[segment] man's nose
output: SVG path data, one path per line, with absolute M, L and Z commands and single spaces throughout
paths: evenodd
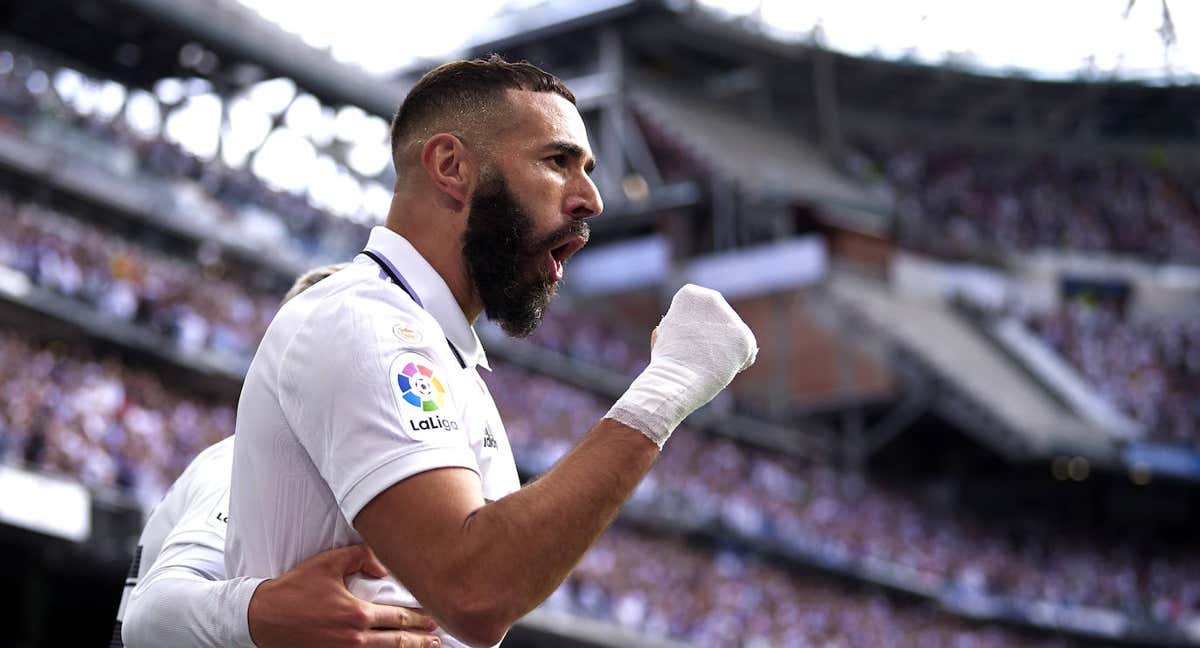
M 593 217 L 600 214 L 603 210 L 603 201 L 596 186 L 590 177 L 586 175 L 582 175 L 580 180 L 568 196 L 564 211 L 574 217 L 582 219 Z

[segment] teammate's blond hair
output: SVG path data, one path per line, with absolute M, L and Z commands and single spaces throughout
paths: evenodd
M 335 273 L 348 266 L 347 262 L 331 264 L 315 268 L 306 272 L 299 277 L 285 295 L 282 301 L 285 303 L 317 283 Z

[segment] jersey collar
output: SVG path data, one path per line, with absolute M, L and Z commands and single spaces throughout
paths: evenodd
M 469 366 L 480 366 L 491 371 L 482 345 L 475 331 L 466 318 L 446 283 L 438 273 L 404 237 L 383 226 L 375 226 L 371 230 L 366 248 L 376 253 L 402 280 L 418 304 L 437 320 L 447 337 Z

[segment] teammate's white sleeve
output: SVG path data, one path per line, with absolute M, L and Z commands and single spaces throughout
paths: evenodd
M 229 438 L 202 452 L 183 473 L 155 514 L 159 522 L 170 521 L 170 527 L 159 524 L 149 525 L 143 537 L 153 562 L 141 576 L 128 599 L 120 626 L 125 647 L 217 648 L 222 647 L 254 647 L 249 635 L 248 612 L 250 600 L 263 578 L 226 579 L 224 559 L 233 440 Z
M 220 648 L 226 647 L 253 648 L 248 625 L 248 607 L 255 590 L 266 579 L 256 578 L 238 578 L 227 580 L 213 580 L 212 568 L 224 573 L 223 552 L 202 544 L 179 543 L 165 547 L 149 573 L 141 580 L 131 596 L 122 627 L 123 642 L 127 648 L 189 647 Z

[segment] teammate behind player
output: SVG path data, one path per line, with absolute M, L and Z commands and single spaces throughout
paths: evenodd
M 564 262 L 588 240 L 587 219 L 601 213 L 602 202 L 588 174 L 595 163 L 574 96 L 560 80 L 529 64 L 492 59 L 444 64 L 418 81 L 396 114 L 391 131 L 397 182 L 386 226 L 372 229 L 366 250 L 347 268 L 283 306 L 270 326 L 248 371 L 239 404 L 226 561 L 233 576 L 267 577 L 282 573 L 308 554 L 365 539 L 396 578 L 350 585 L 362 599 L 424 608 L 439 622 L 444 645 L 497 645 L 512 624 L 552 594 L 609 523 L 655 461 L 664 442 L 687 415 L 710 400 L 754 360 L 757 349 L 752 333 L 717 292 L 689 285 L 679 291 L 658 328 L 649 366 L 577 446 L 540 479 L 521 489 L 503 424 L 477 369 L 488 365 L 472 324 L 482 312 L 514 336 L 534 330 L 563 275 Z
M 367 603 L 352 596 L 345 586 L 344 577 L 360 571 L 378 579 L 387 572 L 365 545 L 350 546 L 326 551 L 303 562 L 278 579 L 225 578 L 224 550 L 230 476 L 234 439 L 232 435 L 201 452 L 189 465 L 151 515 L 140 538 L 121 603 L 110 648 L 136 647 L 212 648 L 235 647 L 284 648 L 359 646 L 422 648 L 439 645 L 432 620 L 418 611 Z M 285 297 L 286 301 L 347 265 L 338 264 L 316 268 L 299 278 Z

